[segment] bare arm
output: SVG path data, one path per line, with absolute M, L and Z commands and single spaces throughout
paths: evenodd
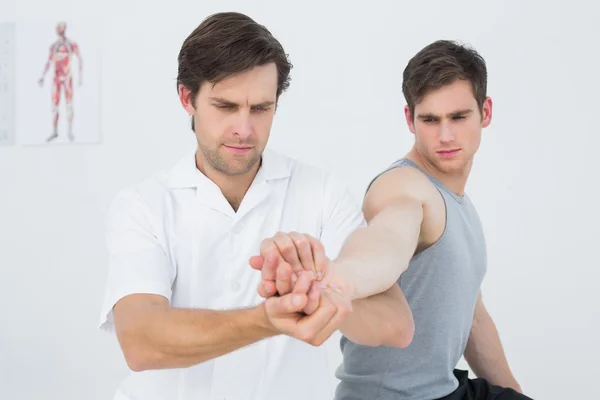
M 426 177 L 410 167 L 388 171 L 374 182 L 365 198 L 363 212 L 368 223 L 367 227 L 359 229 L 350 235 L 341 250 L 338 259 L 333 263 L 334 273 L 343 282 L 348 282 L 352 293 L 354 312 L 347 317 L 340 330 L 352 340 L 362 345 L 379 346 L 407 347 L 413 339 L 415 327 L 411 309 L 397 282 L 401 274 L 405 271 L 419 244 L 426 244 L 423 229 L 425 216 L 424 209 L 427 199 L 437 194 Z
M 351 310 L 351 303 L 329 289 L 325 291 L 318 307 L 312 315 L 306 316 L 301 313 L 308 301 L 308 294 L 312 281 L 312 275 L 303 274 L 299 277 L 293 291 L 283 296 L 270 298 L 260 305 L 245 309 L 219 311 L 171 307 L 165 297 L 159 295 L 143 294 L 128 295 L 117 302 L 113 308 L 118 339 L 129 367 L 135 371 L 188 367 L 231 352 L 263 339 L 280 334 L 288 335 L 316 346 L 320 345 L 336 330 L 340 323 Z
M 418 172 L 408 168 L 403 168 L 387 172 L 375 181 L 366 196 L 363 207 L 363 211 L 368 225 L 353 232 L 345 242 L 338 257 L 334 262 L 335 273 L 341 280 L 351 285 L 353 290 L 352 299 L 361 299 L 384 292 L 392 286 L 406 269 L 419 243 L 424 215 L 423 206 L 430 187 L 428 181 Z
M 347 337 L 360 344 L 373 346 L 384 345 L 404 348 L 411 342 L 414 332 L 414 323 L 411 310 L 402 292 L 396 282 L 407 266 L 421 240 L 421 228 L 424 217 L 424 202 L 432 194 L 439 195 L 427 179 L 416 170 L 405 168 L 390 171 L 375 181 L 365 199 L 363 209 L 368 225 L 351 233 L 344 243 L 336 260 L 332 262 L 327 262 L 320 242 L 313 238 L 301 238 L 297 234 L 285 235 L 278 234 L 272 241 L 267 240 L 261 250 L 262 255 L 273 253 L 282 257 L 292 264 L 294 270 L 313 269 L 326 272 L 322 283 L 338 285 L 341 292 L 352 300 L 353 311 L 344 321 L 340 329 Z M 293 286 L 288 284 L 277 287 L 274 270 L 263 269 L 261 260 L 255 260 L 250 263 L 257 269 L 262 269 L 263 283 L 258 292 L 265 298 L 278 292 L 282 295 Z M 309 304 L 319 298 L 310 296 Z M 287 271 L 283 276 L 290 276 L 292 271 Z M 312 312 L 309 305 L 307 312 Z
M 170 307 L 166 298 L 156 295 L 139 294 L 125 297 L 116 304 L 114 310 L 118 339 L 129 367 L 135 371 L 156 369 L 188 367 L 230 352 L 275 334 L 269 326 L 263 306 L 240 310 L 218 311 L 191 309 L 181 309 Z
M 491 317 L 487 311 L 483 303 L 481 293 L 479 293 L 472 326 L 464 357 L 467 362 L 475 374 L 479 377 L 488 380 L 491 384 L 514 389 L 521 394 L 521 389 L 510 369 L 500 339 L 497 329 Z
M 341 333 L 356 343 L 367 346 L 387 346 L 405 348 L 411 343 L 414 335 L 414 323 L 409 305 L 399 286 L 395 284 L 385 292 L 370 297 L 353 301 L 353 312 L 345 319 L 340 328 Z

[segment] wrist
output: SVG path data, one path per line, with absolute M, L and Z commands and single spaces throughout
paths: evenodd
M 358 298 L 356 285 L 349 278 L 347 273 L 351 270 L 344 262 L 334 261 L 336 262 L 330 262 L 327 271 L 323 280 L 328 286 L 337 291 L 344 297 L 352 301 Z
M 265 338 L 275 336 L 280 334 L 279 330 L 273 325 L 267 313 L 266 308 L 266 302 L 263 301 L 262 303 L 255 307 L 254 306 L 252 319 L 258 332 L 260 332 Z

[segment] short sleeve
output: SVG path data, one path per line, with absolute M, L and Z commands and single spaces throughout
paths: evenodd
M 108 254 L 108 272 L 100 319 L 100 329 L 110 332 L 114 332 L 113 306 L 122 298 L 128 295 L 141 293 L 161 295 L 170 300 L 172 295 L 171 288 L 176 274 L 175 270 L 158 238 L 156 226 L 152 221 L 160 219 L 152 215 L 148 207 L 134 191 L 123 191 L 117 195 L 109 209 L 106 226 L 106 243 Z
M 321 239 L 329 259 L 336 259 L 343 245 L 352 232 L 361 227 L 367 226 L 361 209 L 361 207 L 346 185 L 336 176 L 329 176 L 325 181 L 325 190 L 324 215 Z

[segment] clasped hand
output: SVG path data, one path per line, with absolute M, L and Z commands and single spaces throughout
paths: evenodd
M 261 271 L 261 281 L 258 287 L 258 294 L 265 299 L 265 309 L 270 322 L 276 331 L 296 338 L 318 347 L 338 329 L 348 314 L 352 311 L 351 298 L 353 289 L 336 274 L 336 264 L 327 258 L 322 243 L 315 238 L 305 234 L 280 232 L 273 237 L 262 241 L 259 254 L 250 258 L 250 265 L 255 269 Z

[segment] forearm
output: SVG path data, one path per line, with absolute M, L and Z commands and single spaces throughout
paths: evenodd
M 389 290 L 371 297 L 353 301 L 353 310 L 341 325 L 340 330 L 344 335 L 354 342 L 366 346 L 387 346 L 405 348 L 411 343 L 414 333 L 414 323 L 412 313 L 406 300 L 398 285 L 393 285 Z
M 125 356 L 131 368 L 135 370 L 144 370 L 188 367 L 231 352 L 235 350 L 274 335 L 266 317 L 263 305 L 247 309 L 223 311 L 188 309 L 179 309 L 161 305 L 148 307 L 143 310 L 122 329 L 120 339 Z
M 485 379 L 494 385 L 511 388 L 521 392 L 521 388 L 512 373 L 508 364 L 497 329 L 492 319 L 485 310 L 479 312 L 479 314 L 474 320 L 469 339 L 465 350 L 464 357 L 476 376 Z
M 336 274 L 345 282 L 353 287 L 353 300 L 368 297 L 383 292 L 391 287 L 405 270 L 417 247 L 423 214 L 422 206 L 416 202 L 406 199 L 391 205 L 381 212 L 370 221 L 368 226 L 357 230 L 350 235 L 344 244 L 335 263 Z

